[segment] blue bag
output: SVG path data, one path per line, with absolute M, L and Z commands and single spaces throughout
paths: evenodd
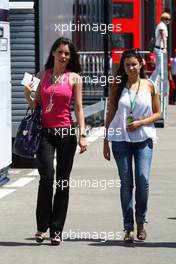
M 41 108 L 38 104 L 35 109 L 36 110 L 34 110 L 29 107 L 28 108 L 25 117 L 22 119 L 20 124 L 14 141 L 13 148 L 12 152 L 16 155 L 27 158 L 36 158 L 40 142 L 41 136 Z

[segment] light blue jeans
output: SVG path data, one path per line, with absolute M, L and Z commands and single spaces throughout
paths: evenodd
M 119 175 L 121 182 L 120 194 L 124 225 L 124 230 L 134 230 L 133 201 L 133 163 L 134 167 L 135 193 L 135 216 L 137 224 L 144 224 L 146 216 L 148 199 L 149 189 L 149 178 L 152 158 L 153 148 L 153 143 L 152 139 L 147 139 L 146 141 L 134 143 L 130 142 L 118 142 L 112 141 L 112 150 L 115 160 L 117 164 Z

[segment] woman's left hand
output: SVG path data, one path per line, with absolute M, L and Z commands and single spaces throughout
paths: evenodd
M 131 132 L 135 130 L 141 126 L 142 125 L 140 120 L 136 120 L 131 123 L 127 125 L 127 130 Z
M 85 137 L 82 137 L 80 136 L 79 140 L 80 154 L 86 151 L 87 151 L 87 142 Z

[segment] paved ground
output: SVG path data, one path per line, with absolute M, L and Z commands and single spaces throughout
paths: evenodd
M 109 263 L 113 264 L 120 263 L 126 264 L 130 263 L 157 264 L 175 263 L 176 253 L 176 185 L 176 177 L 175 173 L 176 169 L 175 155 L 176 151 L 176 106 L 169 106 L 166 126 L 157 130 L 159 139 L 155 147 L 151 178 L 150 195 L 147 231 L 148 229 L 148 238 L 146 242 L 139 242 L 135 241 L 134 245 L 130 246 L 125 245 L 122 240 L 122 224 L 121 211 L 119 199 L 119 183 L 114 161 L 108 162 L 103 159 L 102 152 L 102 140 L 100 135 L 95 141 L 90 139 L 89 151 L 84 155 L 76 155 L 72 176 L 69 211 L 65 227 L 65 241 L 58 247 L 51 247 L 48 239 L 41 245 L 36 244 L 34 238 L 34 234 L 36 230 L 35 221 L 35 209 L 38 179 L 37 172 L 33 170 L 15 169 L 11 170 L 11 181 L 3 187 L 0 188 L 0 263 L 12 264 L 49 263 L 76 264 Z

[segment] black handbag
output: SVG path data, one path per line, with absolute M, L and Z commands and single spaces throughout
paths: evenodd
M 13 144 L 13 148 L 12 152 L 17 155 L 22 157 L 29 158 L 36 158 L 40 142 L 41 136 L 41 106 L 37 105 L 35 109 L 31 109 L 29 106 L 27 110 L 25 117 L 22 119 L 17 131 L 17 133 Z

